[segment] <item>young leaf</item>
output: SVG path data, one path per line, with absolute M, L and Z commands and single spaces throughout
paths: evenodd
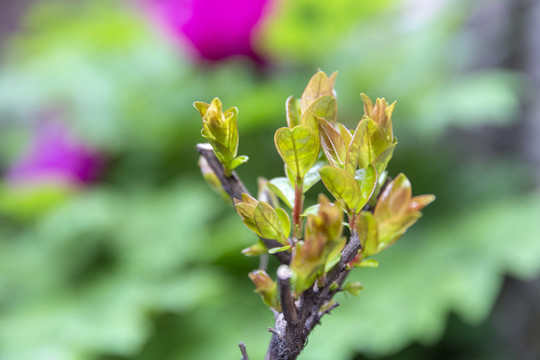
M 358 165 L 358 159 L 360 155 L 362 144 L 368 124 L 368 120 L 365 118 L 359 122 L 355 131 L 354 135 L 348 144 L 345 169 L 353 175 Z
M 327 243 L 326 250 L 325 248 L 326 254 L 326 259 L 324 267 L 324 271 L 325 273 L 329 271 L 338 263 L 341 258 L 341 252 L 346 243 L 346 237 L 342 237 Z
M 306 174 L 304 180 L 303 193 L 306 193 L 311 187 L 317 183 L 320 179 L 319 169 L 326 164 L 324 161 L 318 161 L 310 169 Z
M 232 170 L 249 160 L 248 156 L 244 155 L 242 155 L 233 159 L 230 163 L 230 170 Z
M 335 122 L 337 114 L 337 105 L 334 97 L 332 96 L 326 95 L 321 97 L 314 101 L 302 115 L 300 122 L 300 124 L 305 126 L 317 132 L 318 132 L 318 124 L 316 120 L 316 117 L 322 118 L 326 120 L 331 123 Z
M 246 256 L 258 256 L 267 253 L 267 251 L 266 246 L 261 242 L 263 241 L 260 241 L 255 244 L 249 247 L 242 250 L 241 253 L 245 255 Z
M 358 296 L 359 295 L 361 290 L 363 290 L 363 287 L 360 282 L 350 282 L 343 287 L 343 290 L 354 296 Z
M 268 250 L 269 255 L 270 254 L 274 254 L 279 252 L 288 251 L 291 247 L 291 245 L 287 245 L 285 246 L 272 248 Z
M 373 111 L 373 104 L 372 100 L 366 95 L 367 94 L 361 93 L 361 97 L 363 101 L 364 105 L 364 112 L 365 116 L 370 117 Z
M 322 148 L 330 164 L 337 168 L 343 168 L 345 164 L 347 149 L 345 144 L 340 134 L 329 122 L 322 118 L 316 117 L 319 125 L 319 131 L 321 142 Z
M 335 124 L 335 128 L 337 129 L 341 136 L 346 146 L 349 147 L 351 143 L 353 137 L 349 130 L 342 124 L 338 122 L 338 123 Z
M 307 208 L 306 208 L 301 216 L 306 217 L 309 215 L 315 215 L 319 212 L 320 204 L 316 204 L 311 206 Z
M 319 170 L 322 180 L 326 187 L 336 199 L 342 200 L 350 211 L 355 210 L 361 198 L 360 188 L 358 183 L 352 175 L 344 170 L 329 166 L 325 166 Z
M 269 205 L 263 202 L 259 202 L 255 208 L 253 214 L 253 218 L 258 230 L 258 234 L 262 237 L 268 239 L 274 239 L 279 241 L 285 245 L 286 239 L 283 233 L 276 210 Z
M 306 88 L 301 97 L 301 109 L 303 114 L 312 103 L 320 97 L 326 95 L 333 96 L 332 86 L 330 81 L 327 75 L 323 71 L 319 71 L 311 78 Z
M 295 192 L 288 178 L 283 177 L 279 177 L 273 179 L 268 182 L 267 186 L 290 208 L 292 209 L 292 205 L 294 202 Z
M 276 211 L 278 218 L 281 230 L 281 233 L 286 240 L 289 237 L 291 228 L 291 223 L 288 214 L 281 208 L 276 208 Z
M 388 163 L 392 157 L 396 146 L 397 146 L 397 141 L 396 141 L 390 145 L 377 156 L 373 162 L 373 164 L 375 167 L 378 173 L 380 173 L 386 169 Z
M 381 195 L 374 211 L 374 216 L 378 225 L 379 237 L 379 251 L 382 251 L 397 241 L 409 227 L 415 223 L 421 215 L 420 210 L 436 198 L 432 195 L 424 195 L 412 198 L 411 184 L 404 174 L 399 174 L 386 188 Z
M 289 96 L 289 97 L 286 102 L 286 106 L 287 122 L 289 128 L 291 128 L 291 129 L 300 124 L 301 113 L 300 102 L 300 101 L 293 96 Z
M 361 194 L 359 202 L 357 206 L 357 213 L 367 204 L 374 191 L 376 187 L 377 181 L 377 171 L 373 165 L 369 165 L 366 169 L 361 169 L 357 170 L 354 177 L 357 181 L 359 185 Z
M 317 137 L 313 131 L 306 127 L 299 125 L 292 129 L 286 128 L 282 128 L 278 129 L 275 135 L 275 145 L 280 155 L 290 171 L 292 172 L 296 180 L 303 179 L 308 170 L 314 165 L 317 160 L 319 153 L 319 142 Z
M 379 252 L 379 243 L 378 230 L 377 223 L 372 213 L 366 211 L 362 211 L 357 217 L 356 222 L 356 227 L 360 242 L 362 244 L 361 253 L 362 257 L 357 260 L 362 260 L 369 256 L 373 255 Z
M 277 289 L 277 285 L 264 270 L 257 270 L 249 273 L 249 278 L 252 280 L 256 287 L 256 292 L 259 293 L 265 304 L 277 311 L 281 311 L 281 308 L 278 295 Z
M 378 268 L 379 264 L 377 260 L 371 259 L 366 259 L 368 260 L 364 260 L 356 264 L 355 263 L 355 267 L 363 267 L 374 268 Z
M 374 120 L 370 118 L 366 118 L 367 123 L 365 132 L 362 140 L 358 158 L 358 162 L 359 168 L 365 168 L 375 160 L 390 144 L 386 139 L 379 126 Z
M 235 199 L 235 205 L 237 212 L 246 226 L 252 231 L 258 235 L 261 236 L 260 232 L 254 219 L 254 215 L 255 205 L 244 202 L 241 202 Z

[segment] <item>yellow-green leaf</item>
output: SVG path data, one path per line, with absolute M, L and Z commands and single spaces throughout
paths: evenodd
M 372 259 L 368 259 L 363 261 L 362 261 L 354 265 L 355 267 L 374 268 L 378 268 L 379 264 L 377 260 Z
M 373 255 L 379 252 L 379 245 L 378 230 L 377 223 L 372 213 L 366 211 L 362 211 L 357 217 L 356 222 L 356 227 L 360 242 L 362 244 L 361 253 L 363 258 Z
M 268 239 L 274 239 L 279 241 L 283 243 L 285 239 L 280 226 L 278 216 L 274 208 L 267 204 L 261 201 L 257 205 L 254 209 L 253 216 L 254 221 L 256 226 L 258 230 L 258 234 L 262 237 Z
M 361 169 L 357 170 L 354 177 L 357 181 L 359 185 L 361 194 L 359 202 L 357 206 L 357 213 L 367 204 L 375 189 L 377 184 L 377 171 L 373 165 L 369 165 L 366 169 Z
M 300 102 L 300 101 L 293 96 L 292 95 L 287 99 L 286 104 L 286 109 L 287 123 L 289 128 L 291 128 L 291 129 L 300 124 L 301 113 Z
M 245 163 L 249 160 L 248 156 L 244 155 L 242 155 L 235 158 L 230 162 L 229 169 L 232 170 L 241 165 Z
M 347 151 L 346 164 L 345 169 L 353 175 L 356 170 L 361 150 L 362 144 L 368 124 L 368 120 L 364 117 L 359 123 L 352 138 L 349 143 Z
M 291 245 L 287 245 L 285 246 L 272 248 L 268 250 L 269 255 L 270 254 L 274 254 L 279 252 L 288 251 L 291 247 Z
M 288 178 L 283 177 L 279 177 L 271 180 L 267 183 L 268 188 L 282 200 L 288 207 L 292 209 L 292 205 L 294 202 L 295 192 Z
M 317 183 L 320 179 L 319 169 L 327 163 L 323 161 L 317 161 L 310 169 L 306 174 L 304 179 L 303 192 L 304 193 L 306 193 L 311 187 Z
M 275 144 L 278 151 L 283 160 L 297 181 L 303 179 L 306 174 L 309 170 L 316 162 L 319 154 L 319 142 L 315 133 L 305 126 L 299 125 L 292 129 L 286 128 L 282 128 L 278 129 L 275 135 Z
M 336 128 L 340 134 L 346 146 L 349 147 L 351 143 L 353 136 L 349 130 L 342 124 L 338 122 L 335 125 Z
M 358 159 L 359 168 L 366 168 L 392 143 L 387 141 L 385 134 L 381 130 L 378 124 L 372 118 L 364 118 L 367 123 L 366 128 L 363 134 L 364 134 L 361 144 Z
M 326 187 L 336 199 L 342 200 L 350 211 L 356 209 L 361 197 L 360 188 L 358 183 L 352 175 L 344 170 L 329 166 L 325 166 L 319 170 L 322 180 Z
M 380 173 L 384 171 L 393 155 L 394 150 L 397 145 L 397 141 L 396 141 L 390 145 L 377 156 L 373 162 L 373 164 L 375 167 L 378 173 Z
M 248 256 L 258 256 L 266 253 L 267 251 L 266 246 L 261 242 L 263 241 L 260 241 L 255 244 L 249 247 L 244 249 L 241 251 L 243 255 Z
M 318 130 L 318 124 L 315 118 L 317 117 L 322 118 L 326 120 L 331 123 L 335 122 L 337 114 L 337 105 L 334 96 L 326 95 L 321 97 L 314 101 L 302 115 L 300 122 L 300 124 L 305 126 L 317 132 Z
M 346 146 L 340 134 L 329 122 L 322 118 L 316 117 L 319 127 L 319 132 L 322 148 L 330 164 L 338 168 L 343 168 L 345 164 L 347 152 Z
M 286 240 L 289 236 L 291 228 L 291 224 L 290 219 L 287 213 L 281 208 L 276 208 L 276 211 L 278 218 L 281 234 Z
M 313 102 L 320 97 L 326 95 L 332 95 L 332 85 L 329 78 L 323 71 L 319 71 L 311 78 L 306 88 L 301 97 L 301 109 L 303 114 Z M 335 80 L 335 74 L 334 77 Z

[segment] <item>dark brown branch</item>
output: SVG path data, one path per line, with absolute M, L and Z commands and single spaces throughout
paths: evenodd
M 240 350 L 242 354 L 241 360 L 249 360 L 248 353 L 247 355 L 246 345 L 242 342 L 238 343 Z
M 218 178 L 224 191 L 228 194 L 231 199 L 236 199 L 241 200 L 242 193 L 250 194 L 244 185 L 234 170 L 230 176 L 226 176 L 222 164 L 217 158 L 210 144 L 206 143 L 196 145 L 197 150 L 206 161 Z M 290 253 L 286 252 L 280 252 L 273 255 L 283 264 L 288 264 L 290 260 Z M 277 240 L 260 238 L 268 249 L 277 247 L 281 247 L 284 245 L 277 241 Z
M 287 322 L 292 324 L 296 324 L 298 320 L 297 311 L 291 291 L 290 280 L 292 273 L 291 269 L 286 265 L 281 265 L 277 271 L 277 276 L 281 301 L 282 309 L 284 317 Z
M 339 305 L 336 303 L 332 304 L 332 299 L 335 293 L 331 291 L 332 284 L 340 280 L 345 278 L 348 273 L 347 264 L 355 258 L 360 248 L 360 242 L 357 234 L 354 231 L 349 241 L 342 251 L 341 261 L 326 275 L 326 279 L 322 288 L 319 288 L 316 283 L 312 288 L 307 290 L 299 298 L 297 308 L 297 321 L 293 322 L 286 319 L 284 313 L 278 313 L 275 318 L 275 327 L 276 331 L 271 340 L 265 360 L 292 360 L 296 359 L 304 347 L 308 337 L 315 326 L 320 323 L 321 317 Z M 282 299 L 282 307 L 285 307 Z M 321 311 L 327 306 L 329 307 Z
M 305 291 L 295 303 L 292 295 L 290 283 L 291 271 L 288 265 L 290 261 L 290 252 L 279 252 L 274 254 L 282 264 L 278 270 L 277 276 L 283 313 L 275 312 L 275 326 L 267 329 L 273 333 L 265 360 L 292 360 L 296 359 L 306 344 L 308 336 L 316 325 L 320 323 L 321 318 L 339 305 L 331 301 L 337 291 L 331 289 L 334 283 L 339 287 L 343 284 L 349 272 L 347 264 L 355 258 L 361 246 L 358 236 L 353 230 L 349 241 L 342 251 L 341 259 L 331 271 L 326 274 L 323 286 L 319 288 L 316 283 L 312 288 Z M 197 144 L 197 150 L 205 159 L 218 178 L 225 192 L 233 199 L 241 199 L 242 193 L 249 193 L 234 170 L 230 176 L 226 176 L 222 165 L 216 157 L 209 144 Z M 275 240 L 261 239 L 268 248 L 280 247 L 283 245 Z M 243 360 L 247 360 L 247 353 L 244 353 L 246 347 L 241 342 L 240 346 L 243 356 Z

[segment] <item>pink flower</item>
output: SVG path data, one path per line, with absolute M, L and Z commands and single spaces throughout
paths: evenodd
M 253 39 L 257 26 L 265 14 L 264 8 L 270 0 L 144 0 L 147 7 L 155 16 L 158 21 L 178 40 L 187 39 L 202 58 L 214 61 L 237 55 L 249 57 L 259 62 L 263 61 L 253 48 Z
M 46 121 L 38 125 L 29 146 L 18 160 L 8 169 L 7 176 L 8 182 L 19 184 L 33 184 L 43 182 L 58 182 L 69 185 L 82 185 L 90 182 L 97 177 L 100 166 L 100 160 L 96 152 L 92 151 L 73 135 L 68 127 L 63 123 L 55 121 Z

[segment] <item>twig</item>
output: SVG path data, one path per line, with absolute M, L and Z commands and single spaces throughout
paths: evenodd
M 291 324 L 296 324 L 298 321 L 297 311 L 294 299 L 291 293 L 290 279 L 292 276 L 292 272 L 288 265 L 281 265 L 277 271 L 277 276 L 282 307 L 283 314 L 286 321 Z
M 241 200 L 242 193 L 250 194 L 244 185 L 236 173 L 233 170 L 230 176 L 226 176 L 222 165 L 216 156 L 210 144 L 206 143 L 196 145 L 196 147 L 198 152 L 203 156 L 218 178 L 224 191 L 228 194 L 231 199 L 236 199 Z M 280 252 L 273 255 L 283 264 L 288 264 L 290 260 L 290 253 L 286 252 Z M 276 240 L 260 238 L 268 248 L 282 247 L 284 245 Z
M 271 327 L 270 328 L 269 326 L 267 330 L 275 335 L 279 338 L 281 338 L 281 333 L 277 330 Z
M 248 354 L 247 353 L 246 346 L 243 341 L 238 344 L 240 349 L 240 350 L 242 354 L 241 360 L 249 360 Z

